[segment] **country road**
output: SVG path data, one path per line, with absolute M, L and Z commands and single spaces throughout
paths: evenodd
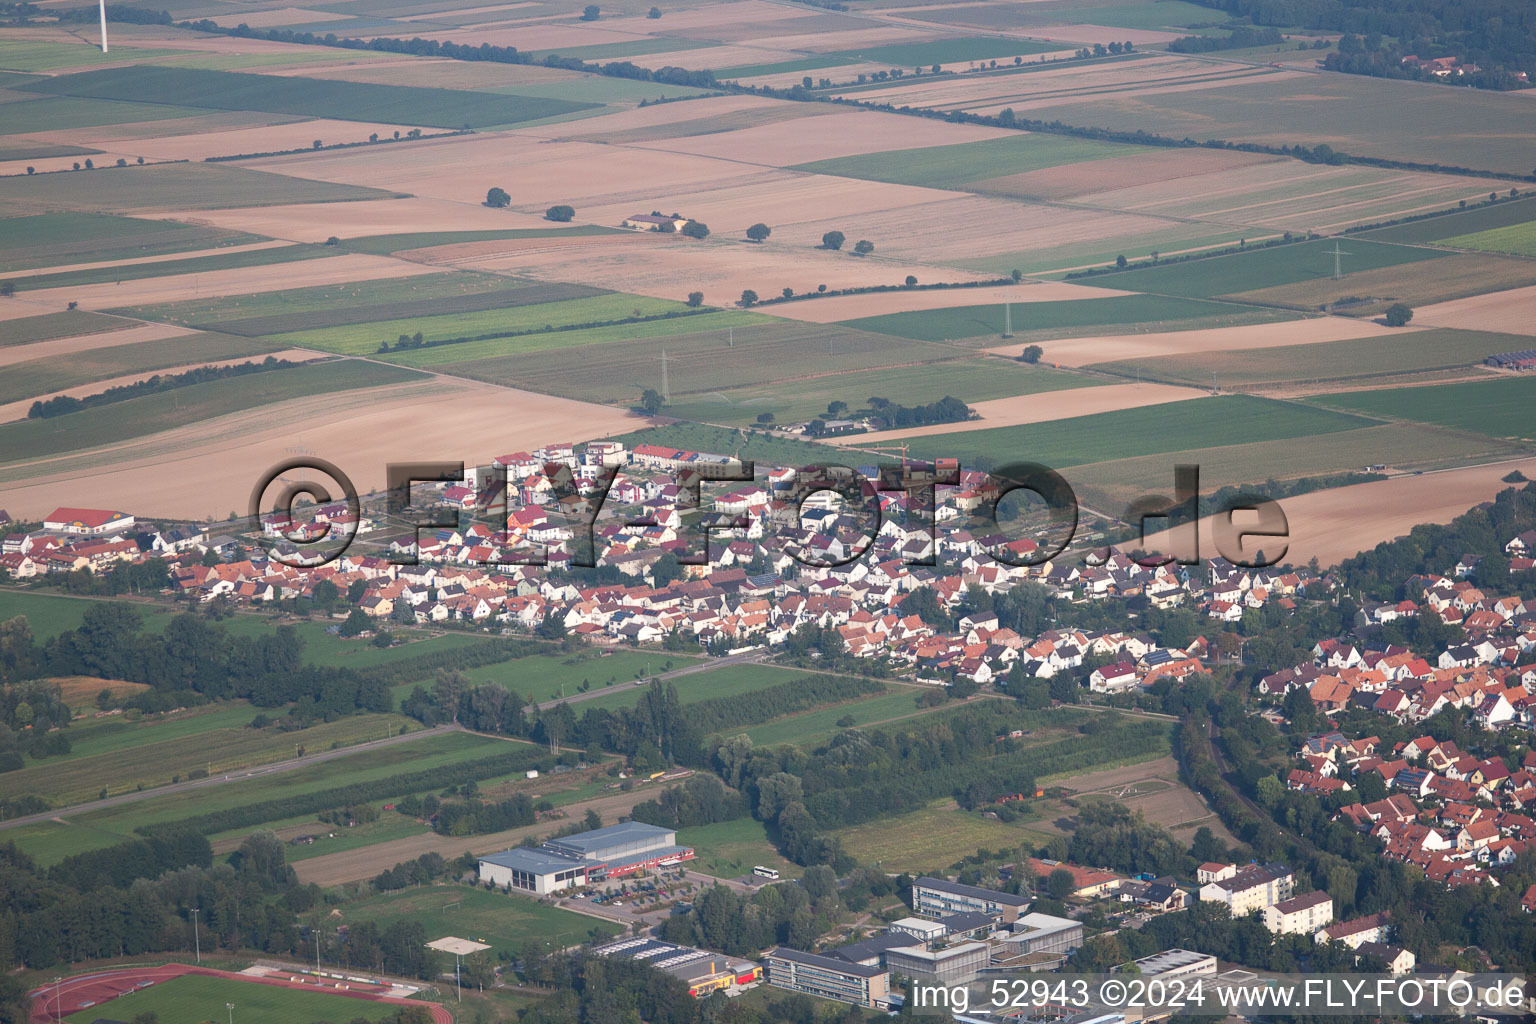
M 10 819 L 0 823 L 0 830 L 63 818 L 67 818 L 176 793 L 225 785 L 248 779 L 278 774 L 371 750 L 408 742 L 451 731 L 467 731 L 456 725 L 441 725 L 389 737 L 232 772 L 216 774 L 209 777 L 124 793 L 103 799 Z

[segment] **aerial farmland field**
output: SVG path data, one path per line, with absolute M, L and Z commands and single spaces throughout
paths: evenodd
M 1029 0 L 320 0 L 156 0 L 152 4 L 41 0 L 0 10 L 0 851 L 11 899 L 0 919 L 0 1019 L 45 1024 L 709 1024 L 858 1024 L 926 1002 L 896 950 L 937 915 L 905 874 L 928 873 L 1083 928 L 1059 965 L 976 924 L 929 945 L 993 966 L 1155 972 L 1159 956 L 1210 955 L 1270 983 L 1443 964 L 1519 977 L 1536 942 L 1529 889 L 1531 556 L 1536 550 L 1536 23 L 1511 0 Z M 1275 942 L 1193 903 L 1214 876 L 1284 878 L 1279 862 L 1336 938 L 1380 940 L 1356 963 L 1281 902 L 1262 910 Z M 1019 564 L 1062 525 L 996 472 L 1022 461 L 1052 468 L 1070 488 L 1075 537 L 1046 563 Z M 1415 754 L 1424 778 L 1397 773 L 1389 815 L 1369 764 Z M 1197 471 L 1196 532 L 1156 519 Z M 829 988 L 780 969 L 796 950 L 852 983 Z M 987 973 L 945 984 L 946 1007 L 980 1010 Z M 1350 837 L 1356 799 L 1378 821 Z

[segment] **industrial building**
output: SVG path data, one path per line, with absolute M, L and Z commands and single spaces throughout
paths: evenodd
M 932 917 L 946 917 L 961 913 L 998 914 L 1004 923 L 1011 923 L 1027 908 L 1030 902 L 1028 898 L 979 887 L 955 883 L 942 879 L 925 876 L 914 881 L 912 894 L 914 911 Z
M 1012 955 L 1035 953 L 1069 953 L 1080 947 L 1084 939 L 1083 923 L 1074 920 L 1041 913 L 1030 913 L 1018 919 L 1012 926 L 1013 934 L 1004 939 Z
M 768 983 L 776 987 L 810 995 L 873 1008 L 882 1007 L 889 1001 L 889 972 L 884 969 L 777 946 L 765 956 Z
M 914 979 L 948 985 L 965 984 L 975 980 L 990 961 L 990 946 L 984 942 L 966 942 L 933 950 L 921 944 L 886 950 L 885 961 L 888 970 Z
M 647 938 L 629 938 L 593 948 L 595 955 L 641 961 L 686 983 L 692 996 L 702 998 L 717 990 L 749 985 L 762 980 L 762 968 L 755 962 L 714 952 L 664 942 Z
M 514 848 L 479 858 L 478 871 L 481 882 L 542 895 L 689 859 L 695 854 L 691 848 L 676 845 L 676 831 L 639 822 L 627 822 L 548 841 L 538 848 Z
M 1158 977 L 1166 979 L 1195 975 L 1213 975 L 1217 973 L 1217 958 L 1213 955 L 1176 948 L 1172 948 L 1132 962 L 1140 975 L 1147 978 Z M 1131 963 L 1114 968 L 1114 973 L 1124 973 Z

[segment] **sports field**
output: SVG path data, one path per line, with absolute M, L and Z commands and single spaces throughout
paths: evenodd
M 140 1014 L 154 1013 L 162 1024 L 204 1024 L 232 1014 L 225 1006 L 232 1002 L 242 1024 L 294 1024 L 299 1021 L 330 1019 L 379 1021 L 398 1013 L 399 1006 L 320 991 L 309 991 L 217 977 L 186 975 L 165 980 L 64 1018 L 72 1024 L 91 1024 L 108 1012 L 128 1020 Z
M 594 937 L 608 937 L 618 933 L 618 925 L 565 911 L 528 897 L 487 891 L 477 886 L 435 885 L 381 894 L 344 904 L 340 908 L 341 924 L 374 922 L 384 926 L 392 921 L 407 919 L 421 923 L 430 941 L 447 936 L 466 938 L 492 945 L 492 957 L 503 953 L 513 957 L 528 945 L 550 943 L 555 948 L 578 944 Z

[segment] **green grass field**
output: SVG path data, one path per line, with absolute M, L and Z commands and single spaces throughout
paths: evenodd
M 1492 380 L 1330 394 L 1308 399 L 1309 404 L 1377 416 L 1424 422 L 1501 438 L 1536 439 L 1536 377 L 1502 377 Z
M 760 865 L 777 869 L 783 878 L 798 878 L 804 869 L 783 858 L 768 839 L 765 824 L 750 817 L 730 821 L 678 830 L 677 844 L 694 847 L 695 859 L 686 865 L 692 870 L 721 878 L 732 879 L 751 874 L 754 867 Z
M 598 296 L 604 293 L 599 289 L 579 284 L 549 283 L 511 286 L 497 290 L 434 298 L 400 300 L 372 305 L 321 309 L 215 322 L 198 326 L 249 336 L 283 335 L 295 332 L 409 319 L 454 317 Z
M 289 345 L 357 355 L 375 353 L 381 341 L 395 342 L 399 335 L 421 332 L 428 341 L 506 331 L 540 332 L 518 337 L 490 339 L 389 354 L 389 359 L 409 365 L 431 365 L 449 360 L 460 361 L 516 352 L 568 347 L 569 339 L 580 335 L 579 331 L 552 331 L 545 328 L 685 311 L 685 303 L 623 294 L 609 294 L 541 303 L 509 309 L 495 309 L 438 316 L 411 317 L 272 335 L 271 339 Z
M 715 75 L 723 80 L 802 71 L 812 72 L 824 68 L 866 63 L 885 64 L 904 68 L 921 67 L 925 73 L 930 65 L 996 59 L 1000 61 L 1061 49 L 1060 45 L 1034 41 L 991 37 L 959 37 L 926 41 L 880 45 L 834 52 L 805 58 L 764 64 L 739 66 L 717 70 Z
M 500 94 L 368 84 L 333 80 L 256 75 L 182 68 L 131 66 L 56 77 L 27 87 L 31 91 L 86 98 L 139 101 L 228 110 L 242 110 L 448 128 L 482 127 L 538 119 L 589 108 L 593 105 L 553 99 Z
M 38 591 L 0 588 L 0 622 L 19 616 L 26 617 L 35 638 L 41 643 L 67 630 L 78 628 L 86 610 L 99 603 L 106 603 L 101 599 L 70 597 Z M 173 615 L 172 610 L 162 605 L 136 603 L 132 606 L 143 616 L 143 628 L 150 632 L 159 632 Z
M 835 706 L 787 716 L 743 730 L 757 747 L 785 744 L 813 747 L 831 738 L 845 728 L 862 728 L 872 724 L 919 713 L 916 702 L 917 692 L 908 687 L 894 687 L 887 693 Z M 853 726 L 842 726 L 837 723 L 848 718 L 853 719 Z
M 667 352 L 670 389 L 673 398 L 687 402 L 686 395 L 773 382 L 811 370 L 821 374 L 953 359 L 955 348 L 905 340 L 839 326 L 778 321 L 738 309 L 639 324 L 573 331 L 549 336 L 565 347 L 542 352 L 448 362 L 462 346 L 444 346 L 442 362 L 432 364 L 455 374 L 599 402 L 637 403 L 644 388 L 662 388 L 661 352 Z M 579 361 L 573 361 L 570 347 L 583 346 Z
M 0 347 L 5 347 L 115 330 L 134 326 L 131 322 L 82 310 L 69 311 L 19 318 L 5 321 L 5 330 L 0 339 Z
M 1245 312 L 1247 307 L 1188 298 L 1159 295 L 1128 295 L 1055 302 L 1016 302 L 1011 304 L 1012 327 L 1015 335 L 1033 331 L 1182 322 Z M 1000 337 L 1005 326 L 1005 313 L 1001 303 L 878 315 L 844 322 L 844 326 L 917 340 L 934 341 L 980 337 Z
M 99 214 L 60 211 L 0 219 L 0 241 L 5 253 L 0 259 L 0 273 L 11 271 L 77 263 L 128 260 L 262 240 L 257 236 L 207 227 L 164 221 Z M 36 287 L 30 280 L 20 279 L 15 282 L 17 289 Z M 123 271 L 133 276 L 132 268 Z
M 957 457 L 963 460 L 985 459 L 997 464 L 1031 460 L 1056 468 L 1137 456 L 1325 434 L 1371 425 L 1374 421 L 1358 416 L 1241 395 L 1202 398 L 1017 427 L 1006 427 L 912 439 L 914 457 Z
M 893 872 L 931 870 L 945 867 L 978 849 L 1015 848 L 1025 838 L 1017 826 L 983 818 L 978 814 L 962 812 L 946 799 L 916 812 L 840 829 L 833 833 L 849 853 L 865 864 L 876 864 L 884 870 Z
M 206 769 L 211 755 L 219 771 L 231 771 L 292 759 L 300 748 L 312 752 L 374 740 L 399 732 L 410 720 L 398 715 L 356 715 L 290 732 L 247 727 L 259 710 L 240 702 L 165 719 L 161 716 L 134 723 L 115 718 L 70 727 L 71 754 L 39 761 L 29 758 L 27 766 L 7 774 L 7 787 L 46 798 L 54 807 L 94 800 L 107 780 L 130 779 L 147 787 L 166 784 L 197 769 Z
M 955 145 L 893 151 L 810 162 L 790 169 L 837 176 L 938 188 L 958 188 L 977 180 L 1147 151 L 1142 147 L 1046 134 L 1021 134 L 1004 138 Z
M 1360 237 L 1379 241 L 1411 244 L 1437 242 L 1451 237 L 1482 232 L 1536 220 L 1536 196 L 1488 205 L 1479 205 L 1469 209 L 1360 233 Z
M 727 666 L 691 674 L 665 681 L 675 688 L 682 703 L 686 704 L 722 697 L 736 696 L 792 681 L 799 677 L 795 670 L 775 666 L 747 664 Z M 579 715 L 588 709 L 601 708 L 611 710 L 636 706 L 646 689 L 620 680 L 597 697 L 572 704 L 572 709 Z
M 62 96 L 56 97 L 39 96 L 7 103 L 5 126 L 8 134 L 16 134 L 77 128 L 96 127 L 142 122 L 177 119 L 205 115 L 207 110 L 149 102 L 125 102 L 109 99 L 88 99 Z
M 604 227 L 599 225 L 573 225 L 568 227 L 471 231 L 420 232 L 363 236 L 341 240 L 341 247 L 349 251 L 383 255 L 413 249 L 488 240 L 569 236 L 573 237 L 606 234 L 621 234 L 625 229 Z
M 244 410 L 310 396 L 396 384 L 421 378 L 417 373 L 380 364 L 354 361 L 331 361 L 209 381 L 46 419 L 28 419 L 0 425 L 0 451 L 23 453 L 29 458 L 81 450 L 163 431 Z M 47 393 L 52 388 L 29 392 L 34 395 Z
M 143 1013 L 155 1013 L 162 1024 L 203 1024 L 222 1020 L 221 1014 L 228 1015 L 225 1004 L 234 1003 L 241 1024 L 283 1024 L 322 1019 L 379 1021 L 396 1013 L 398 1006 L 326 992 L 310 991 L 206 976 L 186 975 L 135 991 L 104 1004 L 83 1010 L 65 1019 L 72 1024 L 89 1024 L 105 1015 L 127 1019 Z
M 274 349 L 275 345 L 259 340 L 208 335 L 190 338 L 181 337 L 103 347 L 74 354 L 67 360 L 40 357 L 12 364 L 0 378 L 0 401 L 16 401 L 133 373 L 154 371 L 198 362 L 259 356 Z
M 460 733 L 450 733 L 423 737 L 268 776 L 238 779 L 220 785 L 155 796 L 141 801 L 70 817 L 68 824 L 53 822 L 6 831 L 6 840 L 14 838 L 20 848 L 46 865 L 83 850 L 107 847 L 132 837 L 136 828 L 186 819 L 231 808 L 333 788 L 415 771 L 471 761 L 507 752 L 508 741 Z M 134 789 L 141 780 L 146 786 L 169 780 L 155 776 L 142 780 L 129 778 L 118 772 L 108 782 L 109 795 Z M 221 765 L 216 751 L 206 751 L 205 762 L 211 758 L 216 775 Z
M 473 939 L 493 946 L 493 956 L 502 952 L 512 955 L 529 943 L 553 942 L 560 947 L 577 944 L 593 936 L 617 935 L 618 925 L 553 907 L 530 898 L 487 891 L 476 886 L 436 885 L 387 893 L 344 904 L 341 908 L 342 923 L 376 922 L 382 924 L 406 918 L 421 922 L 430 941 L 447 936 Z
M 467 674 L 475 684 L 494 683 L 509 689 L 526 700 L 539 702 L 578 695 L 583 684 L 589 684 L 589 689 L 603 690 L 610 681 L 617 686 L 626 686 L 635 680 L 685 666 L 694 660 L 677 653 L 621 650 L 606 654 L 593 649 L 580 649 L 576 652 L 529 656 L 469 670 Z
M 743 460 L 752 459 L 764 465 L 799 466 L 849 461 L 845 454 L 818 443 L 801 441 L 790 437 L 769 435 L 701 424 L 678 423 L 662 427 L 644 429 L 617 437 L 631 448 L 638 444 L 655 444 L 708 453 L 733 456 Z
M 1221 385 L 1364 378 L 1400 373 L 1423 372 L 1478 363 L 1491 354 L 1522 350 L 1530 341 L 1522 336 L 1450 329 L 1434 329 L 1335 342 L 1216 352 L 1100 363 L 1093 368 L 1137 378 L 1208 386 L 1214 374 Z
M 330 285 L 300 287 L 255 293 L 205 297 L 174 302 L 122 307 L 112 311 L 126 316 L 187 326 L 198 323 L 217 323 L 314 311 L 339 310 L 404 301 L 415 301 L 480 293 L 506 288 L 518 280 L 495 275 L 466 272 L 443 272 L 412 277 L 366 280 Z
M 105 55 L 97 46 L 39 40 L 0 39 L 0 70 L 24 72 L 47 71 L 59 68 L 100 64 L 112 61 L 136 61 L 154 57 L 174 55 L 182 51 L 176 50 L 114 47 Z
M 1109 288 L 1197 298 L 1207 298 L 1311 281 L 1329 281 L 1333 273 L 1332 239 L 1315 240 L 1178 263 L 1102 275 L 1091 279 L 1092 283 Z M 1445 252 L 1354 238 L 1338 240 L 1342 251 L 1349 254 L 1340 259 L 1346 278 L 1339 284 L 1347 284 L 1348 274 L 1446 257 Z
M 175 163 L 158 165 L 98 168 L 91 171 L 0 177 L 0 213 L 18 215 L 53 210 L 88 212 L 175 208 L 188 210 L 391 198 L 395 193 L 357 186 L 301 179 L 227 164 Z
M 218 254 L 134 265 L 91 268 L 18 278 L 15 282 L 17 292 L 105 283 L 147 279 L 270 266 L 332 257 L 338 255 L 334 249 L 308 245 L 290 245 L 277 247 Z
M 1523 223 L 1456 236 L 1440 240 L 1442 244 L 1455 247 L 1532 257 L 1536 257 L 1536 220 Z
M 855 409 L 863 408 L 868 398 L 875 395 L 908 406 L 934 402 L 948 395 L 970 402 L 1086 386 L 1090 382 L 1079 375 L 998 358 L 976 358 L 929 364 L 921 367 L 902 367 L 832 375 L 806 380 L 721 391 L 675 399 L 668 407 L 667 415 L 679 418 L 734 425 L 754 425 L 759 414 L 771 411 L 778 423 L 792 423 L 825 413 L 828 403 L 839 399 Z

